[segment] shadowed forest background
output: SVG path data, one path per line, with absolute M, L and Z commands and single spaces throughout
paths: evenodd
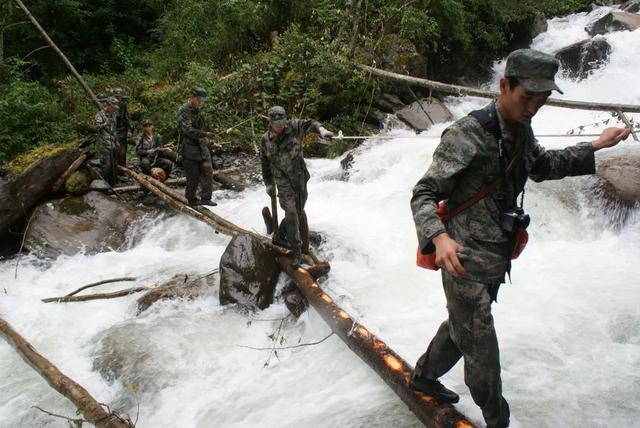
M 342 129 L 345 133 L 360 132 L 372 98 L 380 90 L 378 82 L 352 67 L 349 60 L 421 77 L 450 82 L 478 83 L 487 77 L 491 63 L 513 48 L 526 46 L 536 33 L 536 26 L 546 18 L 588 9 L 591 0 L 527 0 L 520 2 L 501 0 L 200 0 L 167 1 L 151 0 L 110 0 L 95 2 L 84 0 L 32 0 L 26 4 L 100 98 L 112 87 L 123 87 L 130 98 L 129 113 L 137 133 L 144 118 L 151 118 L 169 143 L 175 138 L 175 112 L 194 86 L 206 87 L 210 95 L 203 109 L 210 128 L 231 145 L 227 149 L 252 151 L 265 127 L 259 116 L 272 104 L 283 104 L 292 117 L 306 116 L 319 118 L 331 129 Z M 22 153 L 37 146 L 92 139 L 95 108 L 61 62 L 13 1 L 0 0 L 0 164 L 7 163 Z M 224 131 L 240 123 L 230 134 Z

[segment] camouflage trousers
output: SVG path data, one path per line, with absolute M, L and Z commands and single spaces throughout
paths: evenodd
M 293 250 L 298 250 L 304 253 L 308 253 L 308 228 L 306 216 L 304 209 L 307 198 L 307 193 L 305 190 L 302 195 L 295 191 L 289 188 L 278 188 L 278 197 L 280 205 L 285 213 L 285 218 L 281 221 L 277 235 L 281 240 L 285 237 Z
M 187 181 L 185 191 L 185 196 L 188 201 L 196 201 L 196 191 L 199 183 L 201 187 L 200 195 L 202 200 L 207 200 L 211 199 L 213 188 L 213 169 L 210 157 L 203 160 L 195 160 L 183 158 L 183 165 L 184 171 Z
M 481 409 L 488 428 L 500 428 L 509 426 L 509 407 L 502 394 L 498 343 L 491 312 L 492 297 L 490 291 L 490 285 L 454 277 L 443 271 L 442 275 L 443 285 L 447 301 L 448 319 L 441 324 L 426 353 L 421 356 L 416 365 L 416 375 L 436 380 L 449 371 L 460 359 L 464 357 L 464 378 L 474 401 Z
M 117 179 L 116 154 L 116 146 L 106 143 L 101 143 L 100 148 L 100 154 L 101 172 L 103 179 L 107 181 L 110 184 L 115 184 Z
M 165 172 L 165 173 L 168 178 L 173 168 L 173 163 L 171 160 L 167 159 L 160 155 L 155 155 L 153 156 L 145 156 L 140 158 L 140 167 L 143 173 L 147 175 L 151 175 L 151 167 L 157 167 L 162 168 Z

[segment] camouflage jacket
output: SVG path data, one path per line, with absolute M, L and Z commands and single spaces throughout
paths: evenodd
M 148 151 L 155 148 L 164 148 L 163 138 L 158 134 L 154 134 L 151 140 L 146 139 L 144 133 L 140 133 L 136 139 L 136 143 L 135 150 L 140 158 L 151 155 L 148 152 Z
M 119 109 L 115 115 L 116 127 L 116 131 L 117 139 L 120 144 L 127 141 L 129 135 L 129 131 L 131 130 L 128 114 L 127 104 L 124 100 L 119 103 Z
M 269 131 L 263 134 L 260 145 L 262 172 L 264 182 L 267 187 L 276 183 L 280 192 L 290 189 L 298 193 L 303 191 L 310 176 L 306 167 L 303 155 L 302 140 L 307 132 L 319 132 L 320 123 L 312 120 L 289 120 L 285 128 L 284 133 L 280 136 Z
M 101 146 L 108 148 L 115 148 L 118 144 L 116 140 L 116 124 L 115 115 L 109 116 L 104 109 L 98 112 L 95 116 L 95 128 L 100 139 Z
M 199 108 L 191 106 L 189 101 L 180 107 L 177 114 L 177 124 L 178 136 L 183 158 L 194 160 L 204 160 L 211 157 L 207 144 L 207 133 L 204 119 Z
M 582 143 L 559 150 L 546 150 L 537 143 L 530 124 L 519 124 L 512 128 L 508 128 L 498 113 L 502 138 L 501 142 L 485 130 L 476 118 L 467 116 L 455 122 L 443 132 L 440 143 L 434 152 L 432 162 L 426 173 L 414 187 L 411 204 L 418 237 L 421 248 L 428 251 L 433 249 L 432 239 L 445 231 L 455 240 L 465 248 L 465 276 L 471 280 L 489 283 L 504 282 L 504 277 L 510 266 L 510 257 L 515 237 L 501 228 L 501 214 L 517 205 L 517 197 L 523 190 L 528 177 L 540 181 L 578 175 L 593 174 L 595 170 L 594 149 L 590 143 Z M 508 178 L 504 180 L 486 197 L 450 220 L 445 228 L 437 212 L 437 203 L 444 199 L 447 212 L 462 204 L 503 174 L 515 148 L 520 144 L 524 145 L 524 154 Z M 484 108 L 497 112 L 493 103 Z

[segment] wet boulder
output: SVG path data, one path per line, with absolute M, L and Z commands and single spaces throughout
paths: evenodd
M 563 48 L 556 52 L 555 56 L 560 62 L 564 71 L 570 78 L 579 79 L 583 79 L 587 77 L 590 71 L 602 67 L 607 61 L 611 52 L 611 46 L 604 38 L 599 37 L 592 39 L 587 39 L 573 44 Z
M 86 170 L 82 169 L 74 172 L 66 179 L 65 184 L 65 188 L 69 194 L 74 195 L 82 195 L 88 192 L 91 181 L 91 174 Z
M 0 179 L 0 234 L 6 232 L 9 227 L 23 217 L 40 201 L 52 195 L 54 184 L 80 154 L 80 152 L 74 144 L 66 146 L 45 146 L 28 153 L 13 161 L 8 165 Z
M 414 130 L 419 131 L 423 131 L 428 129 L 435 124 L 449 121 L 453 119 L 451 112 L 447 108 L 439 99 L 432 98 L 430 99 L 422 99 L 411 104 L 396 112 L 396 116 Z
M 640 201 L 640 153 L 630 154 L 619 155 L 611 156 L 598 160 L 597 171 L 597 175 L 608 183 L 613 191 L 616 198 L 622 201 L 631 203 Z
M 127 245 L 130 226 L 144 217 L 145 211 L 98 192 L 90 192 L 82 196 L 70 196 L 42 204 L 35 209 L 28 228 L 25 234 L 25 248 L 29 250 L 40 257 L 55 258 L 61 255 L 73 255 L 83 251 L 87 254 L 93 254 L 106 251 L 123 249 Z
M 633 31 L 640 27 L 640 15 L 634 13 L 619 11 L 612 11 L 606 15 L 585 28 L 585 31 L 591 36 L 620 31 Z
M 632 13 L 636 13 L 640 12 L 640 0 L 630 0 L 623 4 L 621 7 L 624 12 Z
M 254 237 L 246 234 L 234 237 L 228 245 L 220 260 L 220 304 L 236 303 L 250 309 L 263 309 L 269 306 L 273 301 L 277 281 L 281 270 L 273 252 Z

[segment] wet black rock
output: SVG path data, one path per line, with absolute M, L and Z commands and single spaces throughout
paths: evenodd
M 611 52 L 611 46 L 604 38 L 598 37 L 593 39 L 587 39 L 573 44 L 563 48 L 556 52 L 555 56 L 561 63 L 562 68 L 568 77 L 581 80 L 587 77 L 590 71 L 597 69 L 605 65 Z
M 435 124 L 449 121 L 453 119 L 451 112 L 447 108 L 439 99 L 432 98 L 430 99 L 422 99 L 411 104 L 396 112 L 397 117 L 413 129 L 417 131 L 423 131 L 428 129 Z
M 23 170 L 16 174 L 12 173 L 6 175 L 0 179 L 0 233 L 4 232 L 13 224 L 22 218 L 40 201 L 51 196 L 53 185 L 77 157 L 81 153 L 75 148 L 68 148 L 64 149 L 54 149 L 34 161 Z
M 640 15 L 633 13 L 617 11 L 612 11 L 606 15 L 585 28 L 585 31 L 591 36 L 619 31 L 633 31 L 640 28 Z
M 221 258 L 220 263 L 220 304 L 237 303 L 242 306 L 252 309 L 263 309 L 269 306 L 273 301 L 276 285 L 281 269 L 276 260 L 274 253 L 255 238 L 249 235 L 238 235 L 231 240 Z
M 38 256 L 48 258 L 55 258 L 61 255 L 73 255 L 83 251 L 87 254 L 93 254 L 106 251 L 124 249 L 128 242 L 130 227 L 136 222 L 143 218 L 145 211 L 98 192 L 93 191 L 81 196 L 69 196 L 65 198 L 53 200 L 40 205 L 35 209 L 25 237 L 25 248 Z

